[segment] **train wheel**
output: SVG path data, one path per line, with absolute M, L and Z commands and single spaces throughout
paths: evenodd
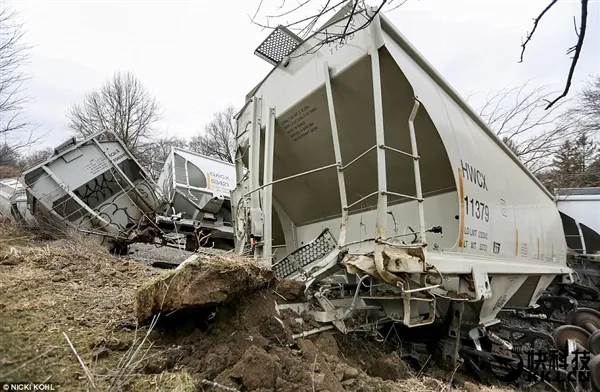
M 593 355 L 600 354 L 600 312 L 596 310 L 588 308 L 578 308 L 568 313 L 566 319 L 566 323 L 580 327 L 588 331 L 591 335 L 588 342 L 588 349 Z
M 593 358 L 592 358 L 588 364 L 590 375 L 590 379 L 593 390 L 597 392 L 600 392 L 600 355 L 597 355 Z
M 580 327 L 572 325 L 563 325 L 555 330 L 552 334 L 556 348 L 562 352 L 567 354 L 568 348 L 567 342 L 569 339 L 573 340 L 581 346 L 582 348 L 587 349 L 588 345 L 588 341 L 590 337 L 590 333 L 584 329 Z
M 589 339 L 588 343 L 589 349 L 592 354 L 597 356 L 600 355 L 600 330 L 598 330 L 592 334 Z M 600 368 L 598 370 L 600 373 Z
M 600 328 L 600 312 L 596 310 L 588 308 L 582 307 L 571 311 L 567 315 L 566 319 L 566 323 L 584 328 L 590 332 L 594 332 Z M 589 330 L 593 327 L 593 331 Z

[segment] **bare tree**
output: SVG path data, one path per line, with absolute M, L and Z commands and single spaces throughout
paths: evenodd
M 575 45 L 569 48 L 566 53 L 568 55 L 572 53 L 571 63 L 567 77 L 565 87 L 561 94 L 559 95 L 551 101 L 547 100 L 546 110 L 550 109 L 555 104 L 560 100 L 564 98 L 568 95 L 572 82 L 573 75 L 582 51 L 587 29 L 588 15 L 588 0 L 580 0 L 581 7 L 580 10 L 580 26 L 578 30 L 576 17 L 574 15 L 573 18 L 574 27 L 577 38 Z M 520 58 L 520 62 L 522 62 L 527 45 L 531 40 L 536 30 L 538 25 L 542 18 L 559 0 L 552 0 L 541 12 L 534 20 L 532 31 L 528 33 L 524 41 L 521 45 L 522 49 Z
M 408 0 L 377 0 L 374 5 L 374 12 L 369 16 L 359 19 L 354 16 L 363 12 L 368 7 L 365 0 L 299 0 L 295 2 L 287 2 L 283 0 L 271 0 L 279 5 L 268 5 L 269 0 L 257 0 L 258 4 L 254 15 L 248 15 L 253 23 L 265 29 L 272 29 L 283 28 L 297 34 L 299 41 L 296 48 L 301 46 L 302 41 L 314 35 L 318 38 L 317 43 L 311 47 L 298 50 L 291 57 L 295 57 L 315 52 L 325 44 L 332 44 L 345 41 L 355 33 L 369 26 L 375 16 L 380 12 L 389 12 L 405 4 Z M 582 51 L 588 24 L 588 0 L 579 0 L 581 5 L 579 15 L 579 28 L 575 16 L 573 16 L 573 21 L 577 38 L 575 44 L 567 50 L 566 55 L 572 55 L 570 67 L 567 76 L 564 90 L 551 99 L 547 99 L 545 109 L 549 109 L 568 95 L 576 67 Z M 344 30 L 338 33 L 332 32 L 324 33 L 318 31 L 325 20 L 345 8 L 343 13 L 350 16 Z M 543 16 L 559 1 L 552 0 L 534 20 L 532 31 L 527 33 L 521 45 L 521 53 L 519 62 L 523 62 L 526 47 L 531 41 Z
M 149 142 L 139 148 L 138 159 L 141 165 L 149 169 L 154 178 L 157 178 L 157 176 L 160 172 L 164 163 L 173 147 L 186 148 L 188 143 L 186 139 L 175 136 L 167 135 L 162 137 L 154 138 Z
M 19 153 L 12 147 L 6 143 L 0 145 L 0 165 L 5 166 L 9 165 L 12 166 L 16 166 L 18 162 L 19 158 Z
M 146 147 L 143 153 L 149 161 L 164 162 L 173 147 L 186 148 L 188 143 L 186 139 L 177 136 L 165 135 L 167 136 L 152 139 L 152 140 Z
M 15 152 L 35 142 L 33 135 L 34 128 L 30 122 L 23 118 L 24 105 L 30 101 L 24 89 L 24 84 L 30 77 L 22 70 L 28 59 L 30 46 L 24 41 L 25 32 L 23 24 L 17 21 L 18 14 L 1 3 L 0 8 L 0 132 L 1 142 Z
M 95 90 L 87 94 L 81 104 L 75 104 L 67 111 L 68 127 L 79 136 L 86 136 L 103 131 L 112 131 L 121 139 L 134 155 L 138 155 L 141 146 L 147 142 L 152 133 L 154 124 L 161 119 L 161 115 L 159 105 L 155 99 L 136 77 L 130 72 L 116 72 L 99 90 Z
M 578 132 L 575 119 L 564 116 L 564 107 L 569 103 L 568 99 L 562 101 L 548 110 L 544 110 L 546 103 L 546 99 L 556 93 L 545 86 L 530 89 L 529 82 L 520 87 L 507 88 L 492 92 L 486 96 L 485 102 L 479 110 L 479 115 L 498 136 L 533 173 L 537 173 L 549 167 L 552 163 L 552 158 L 564 141 Z
M 234 144 L 236 124 L 235 117 L 235 110 L 231 105 L 223 110 L 215 113 L 212 120 L 206 125 L 203 133 L 192 138 L 189 144 L 189 148 L 193 151 L 209 156 L 214 157 L 227 162 L 234 163 Z
M 23 168 L 36 164 L 43 161 L 47 159 L 54 154 L 54 149 L 50 147 L 48 147 L 41 149 L 32 151 L 22 156 L 19 161 L 19 166 Z
M 579 128 L 582 132 L 585 132 L 592 137 L 600 138 L 600 73 L 591 77 L 590 81 L 586 85 L 575 97 L 575 104 L 569 107 L 565 115 L 576 121 Z

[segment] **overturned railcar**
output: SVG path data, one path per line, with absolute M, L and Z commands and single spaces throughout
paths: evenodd
M 168 205 L 164 215 L 158 218 L 158 226 L 167 231 L 185 235 L 187 250 L 194 251 L 201 247 L 214 247 L 220 249 L 231 250 L 234 246 L 230 194 L 236 185 L 235 168 L 233 164 L 173 146 L 164 164 L 157 182 L 159 189 L 168 201 Z
M 18 185 L 18 179 L 14 178 L 0 180 L 0 218 L 12 218 L 12 198 L 15 193 L 16 189 Z
M 304 281 L 309 293 L 312 287 L 329 285 L 327 290 L 317 290 L 315 296 L 322 308 L 314 312 L 316 320 L 333 322 L 340 331 L 369 330 L 380 324 L 382 317 L 411 327 L 425 325 L 450 316 L 453 325 L 490 326 L 498 322 L 497 313 L 504 307 L 531 307 L 556 276 L 572 277 L 566 263 L 566 246 L 560 216 L 549 193 L 440 75 L 384 16 L 370 9 L 352 14 L 352 6 L 343 9 L 310 38 L 302 40 L 282 27 L 275 30 L 257 50 L 257 54 L 275 67 L 246 97 L 246 104 L 237 116 L 236 159 L 239 182 L 233 194 L 237 252 L 251 252 L 270 263 L 276 275 Z M 345 323 L 359 312 L 364 314 L 362 325 Z M 336 40 L 345 31 L 354 33 Z M 243 177 L 243 163 L 249 172 Z
M 8 218 L 24 224 L 34 224 L 35 220 L 27 208 L 27 199 L 25 189 L 18 178 L 0 179 L 0 218 Z
M 152 242 L 159 232 L 156 228 L 154 213 L 163 207 L 162 197 L 151 178 L 117 136 L 111 132 L 101 132 L 78 141 L 74 138 L 57 147 L 52 155 L 48 159 L 25 170 L 20 180 L 26 188 L 29 210 L 39 224 L 55 229 L 73 228 L 96 239 L 102 244 L 119 253 L 126 251 L 128 245 L 135 242 Z

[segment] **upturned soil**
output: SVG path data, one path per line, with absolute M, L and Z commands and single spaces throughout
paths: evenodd
M 100 390 L 127 391 L 224 391 L 226 387 L 240 391 L 322 392 L 347 391 L 507 391 L 498 387 L 489 388 L 471 383 L 460 373 L 425 375 L 401 361 L 396 350 L 363 336 L 339 334 L 333 330 L 294 340 L 292 334 L 315 328 L 310 322 L 301 322 L 292 313 L 276 311 L 276 302 L 295 301 L 299 289 L 293 282 L 279 281 L 249 260 L 225 256 L 202 257 L 184 268 L 165 272 L 142 263 L 112 256 L 98 246 L 76 236 L 59 240 L 50 240 L 12 225 L 0 225 L 0 382 L 50 382 L 60 391 Z

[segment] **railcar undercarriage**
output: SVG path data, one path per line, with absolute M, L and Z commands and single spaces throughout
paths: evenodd
M 579 385 L 586 390 L 598 390 L 600 383 L 600 311 L 580 305 L 576 298 L 563 295 L 550 295 L 557 290 L 552 284 L 538 300 L 534 307 L 504 306 L 495 321 L 483 326 L 478 319 L 480 301 L 463 293 L 453 298 L 439 293 L 440 278 L 433 268 L 417 282 L 406 276 L 401 277 L 402 284 L 395 287 L 357 267 L 366 265 L 365 259 L 373 255 L 353 255 L 344 250 L 337 249 L 332 234 L 325 230 L 317 239 L 292 253 L 271 268 L 278 277 L 297 280 L 304 283 L 306 302 L 279 305 L 279 311 L 290 310 L 297 314 L 298 319 L 311 320 L 312 324 L 321 326 L 297 336 L 299 338 L 322 332 L 333 327 L 343 333 L 364 333 L 381 342 L 392 339 L 402 342 L 401 356 L 424 370 L 434 362 L 440 367 L 452 372 L 461 366 L 477 376 L 480 382 L 494 384 L 498 382 L 512 384 L 526 390 L 543 383 Z M 591 304 L 599 308 L 599 301 Z

